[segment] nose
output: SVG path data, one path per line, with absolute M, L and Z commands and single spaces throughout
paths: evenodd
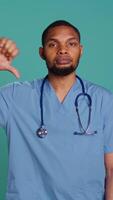
M 67 49 L 64 47 L 60 47 L 57 53 L 59 54 L 57 55 L 63 55 L 68 54 Z

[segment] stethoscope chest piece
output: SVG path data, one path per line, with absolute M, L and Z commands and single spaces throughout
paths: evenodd
M 37 129 L 36 133 L 38 137 L 43 138 L 47 135 L 47 131 L 45 127 L 43 126 L 42 126 L 38 129 Z
M 79 80 L 81 85 L 82 91 L 80 94 L 78 94 L 75 100 L 76 113 L 77 113 L 79 125 L 81 130 L 81 132 L 76 131 L 75 130 L 74 135 L 94 135 L 98 132 L 96 131 L 92 131 L 94 132 L 89 131 L 89 128 L 91 121 L 92 100 L 89 94 L 87 93 L 86 93 L 83 81 L 82 80 L 80 77 L 76 76 Z M 40 128 L 37 129 L 36 134 L 37 136 L 41 138 L 45 138 L 47 134 L 47 129 L 45 128 L 43 116 L 43 97 L 44 85 L 46 80 L 48 76 L 46 76 L 43 81 L 41 86 L 40 97 L 40 103 L 41 117 L 41 121 Z M 83 96 L 87 98 L 88 102 L 89 113 L 88 114 L 88 120 L 86 128 L 83 127 L 85 126 L 83 126 L 79 111 L 79 104 L 78 100 L 79 100 L 81 96 Z

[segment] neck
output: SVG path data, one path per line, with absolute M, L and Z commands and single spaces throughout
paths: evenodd
M 48 73 L 50 74 L 48 74 L 48 79 L 55 91 L 57 96 L 61 102 L 62 102 L 70 89 L 75 82 L 76 81 L 76 77 L 75 73 L 73 73 L 63 77 L 61 76 L 57 76 L 53 74 Z
M 75 82 L 76 80 L 76 75 L 77 74 L 73 73 L 71 74 L 70 74 L 66 76 L 62 77 L 64 76 L 57 76 L 52 74 L 48 74 L 48 79 L 51 84 L 55 90 L 62 89 L 62 90 L 66 89 L 70 89 Z

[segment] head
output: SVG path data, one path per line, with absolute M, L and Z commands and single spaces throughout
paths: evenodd
M 45 60 L 48 70 L 48 72 L 53 74 L 56 75 L 63 76 L 71 74 L 69 73 L 74 73 L 79 63 L 79 60 L 82 54 L 82 47 L 80 43 L 80 33 L 78 29 L 67 21 L 59 20 L 60 21 L 56 21 L 49 25 L 44 31 L 42 35 L 42 47 L 40 47 L 39 51 L 41 58 Z

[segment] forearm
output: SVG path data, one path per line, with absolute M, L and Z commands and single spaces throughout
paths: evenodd
M 105 192 L 105 200 L 113 200 L 113 171 L 112 174 L 108 175 L 106 178 Z

